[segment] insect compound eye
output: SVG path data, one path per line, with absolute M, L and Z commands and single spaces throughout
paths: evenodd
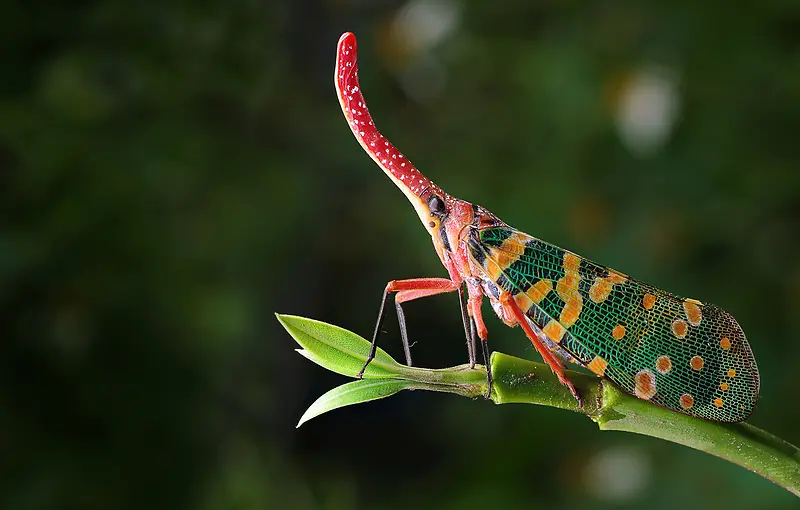
M 446 211 L 445 204 L 443 200 L 439 197 L 434 195 L 429 201 L 428 205 L 432 215 L 438 216 L 440 217 L 445 215 Z

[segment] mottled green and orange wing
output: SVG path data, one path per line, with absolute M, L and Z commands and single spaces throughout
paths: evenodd
M 701 418 L 725 422 L 741 421 L 751 414 L 757 402 L 759 387 L 759 376 L 754 356 L 741 328 L 732 316 L 717 306 L 677 296 L 635 280 L 625 275 L 509 227 L 474 230 L 469 239 L 470 254 L 495 284 L 513 296 L 519 306 L 552 343 L 553 350 L 564 350 L 591 371 L 607 378 L 629 393 L 664 407 Z

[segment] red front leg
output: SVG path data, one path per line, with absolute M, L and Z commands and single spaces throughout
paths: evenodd
M 416 279 L 398 280 L 391 281 L 386 285 L 385 293 L 397 292 L 395 299 L 396 303 L 401 303 L 411 301 L 420 298 L 438 294 L 456 291 L 459 285 L 450 279 L 440 278 L 414 278 Z
M 564 365 L 541 340 L 533 330 L 528 322 L 527 318 L 511 295 L 505 292 L 500 296 L 500 300 L 505 310 L 511 314 L 515 318 L 545 362 L 550 366 L 551 370 L 555 373 L 562 384 L 568 387 L 580 406 L 582 406 L 582 402 L 581 398 L 573 384 L 566 376 L 564 372 Z
M 395 280 L 388 282 L 382 297 L 378 318 L 374 332 L 370 352 L 367 360 L 357 375 L 360 379 L 369 364 L 374 359 L 376 351 L 376 343 L 385 315 L 385 306 L 391 293 L 396 292 L 395 301 L 398 318 L 407 365 L 412 365 L 405 318 L 401 305 L 402 303 L 429 296 L 458 290 L 460 284 L 452 280 L 443 278 L 416 278 L 404 280 Z

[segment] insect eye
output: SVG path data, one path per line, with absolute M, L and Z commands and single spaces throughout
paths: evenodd
M 439 197 L 434 195 L 429 201 L 428 205 L 432 215 L 441 216 L 445 214 L 446 210 L 444 201 Z

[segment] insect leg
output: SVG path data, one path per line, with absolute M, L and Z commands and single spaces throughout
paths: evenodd
M 476 334 L 480 338 L 483 356 L 487 373 L 487 390 L 486 399 L 490 398 L 492 385 L 491 368 L 489 364 L 490 358 L 488 347 L 488 331 L 483 321 L 481 309 L 482 299 L 483 295 L 479 284 L 472 280 L 467 280 L 467 287 L 469 295 L 468 306 L 471 318 L 471 335 L 474 340 Z
M 488 347 L 488 340 L 482 339 L 481 343 L 483 356 L 487 374 L 487 392 L 485 396 L 486 399 L 490 399 L 491 395 L 492 385 L 492 375 L 490 363 L 490 355 Z M 471 319 L 471 330 L 474 339 L 475 331 L 475 321 Z
M 408 364 L 411 365 L 410 353 L 405 322 L 405 317 L 400 307 L 401 303 L 424 297 L 458 290 L 459 285 L 451 280 L 443 278 L 417 278 L 405 280 L 395 280 L 388 282 L 383 294 L 375 329 L 373 335 L 370 352 L 365 363 L 356 377 L 361 378 L 370 362 L 374 359 L 377 347 L 376 342 L 385 317 L 386 306 L 390 293 L 397 292 L 395 299 L 401 331 L 401 335 Z
M 403 310 L 400 301 L 396 300 L 395 304 L 401 336 L 402 343 L 407 366 L 412 366 L 412 362 L 410 350 L 410 344 L 408 340 L 407 327 L 404 311 Z
M 384 320 L 385 318 L 385 306 L 391 292 L 389 289 L 390 282 L 387 286 L 382 295 L 378 316 L 371 344 L 371 348 L 366 362 L 357 375 L 357 378 L 361 379 L 368 364 L 374 359 L 376 351 L 376 341 Z
M 485 342 L 488 337 L 488 331 L 483 320 L 481 309 L 482 296 L 478 293 L 477 297 L 470 294 L 469 303 L 468 302 L 472 317 L 474 320 L 478 338 Z
M 467 306 L 467 300 L 464 291 L 464 287 L 463 285 L 459 287 L 459 301 L 464 329 L 467 342 L 468 354 L 470 369 L 474 369 L 476 361 L 476 348 L 474 323 L 471 318 Z
M 533 330 L 530 325 L 525 315 L 519 307 L 511 295 L 507 293 L 503 293 L 499 298 L 503 306 L 509 314 L 515 318 L 546 363 L 547 363 L 563 385 L 567 386 L 578 403 L 579 407 L 582 407 L 582 399 L 573 384 L 564 373 L 564 365 L 547 347 Z

